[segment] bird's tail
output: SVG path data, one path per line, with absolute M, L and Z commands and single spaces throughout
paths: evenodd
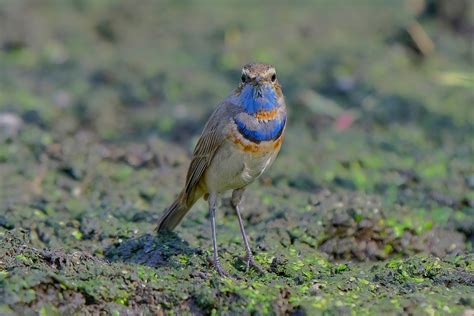
M 171 206 L 165 211 L 159 220 L 156 230 L 157 232 L 166 231 L 164 230 L 170 231 L 174 229 L 181 221 L 182 219 L 187 213 L 193 205 L 197 199 L 193 196 L 190 200 L 186 195 L 183 190 L 178 196 Z

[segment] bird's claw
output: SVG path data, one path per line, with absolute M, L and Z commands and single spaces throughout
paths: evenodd
M 221 277 L 224 277 L 229 278 L 230 276 L 223 268 L 220 263 L 218 259 L 214 259 L 214 261 L 213 263 L 217 271 Z
M 262 267 L 256 262 L 252 254 L 247 254 L 246 257 L 246 267 L 245 272 L 248 272 L 250 268 L 251 267 L 255 269 L 258 272 L 262 274 L 264 273 L 264 271 Z

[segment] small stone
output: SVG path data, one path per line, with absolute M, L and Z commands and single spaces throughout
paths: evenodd
M 17 135 L 23 124 L 23 120 L 17 115 L 13 113 L 0 113 L 0 134 L 4 134 L 8 136 L 13 136 Z

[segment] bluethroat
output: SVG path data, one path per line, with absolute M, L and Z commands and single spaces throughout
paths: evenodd
M 242 70 L 241 81 L 238 86 L 214 111 L 207 122 L 194 150 L 191 162 L 187 174 L 185 186 L 171 206 L 167 209 L 159 220 L 157 228 L 158 232 L 174 229 L 198 199 L 202 197 L 208 201 L 211 225 L 213 248 L 213 261 L 216 269 L 221 276 L 228 276 L 219 261 L 216 234 L 216 222 L 215 218 L 217 199 L 220 194 L 229 190 L 233 190 L 231 204 L 237 215 L 242 236 L 245 245 L 247 270 L 251 266 L 259 271 L 263 271 L 254 260 L 244 228 L 241 213 L 241 200 L 246 187 L 261 175 L 272 164 L 280 149 L 284 136 L 286 121 L 286 107 L 282 91 L 273 66 L 261 63 L 252 63 L 244 66 Z

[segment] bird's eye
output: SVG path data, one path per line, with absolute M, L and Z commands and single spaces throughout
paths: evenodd
M 246 82 L 246 78 L 247 78 L 245 74 L 243 74 L 242 73 L 241 80 L 244 84 Z
M 271 81 L 274 82 L 276 81 L 276 74 L 273 74 L 271 78 Z

